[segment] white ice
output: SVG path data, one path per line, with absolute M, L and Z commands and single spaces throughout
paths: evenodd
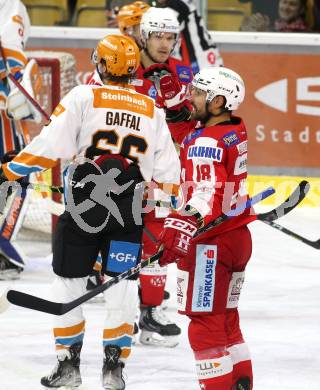
M 260 222 L 254 222 L 251 226 L 254 244 L 254 252 L 248 267 L 240 305 L 243 332 L 251 350 L 254 368 L 254 390 L 315 390 L 320 388 L 320 251 L 312 248 Z M 55 363 L 51 325 L 51 316 L 18 307 L 11 306 L 8 311 L 0 315 L 0 390 L 41 390 L 40 377 L 50 372 Z M 174 307 L 174 286 L 175 269 L 171 266 L 168 287 L 171 293 L 168 315 L 182 327 L 183 331 L 179 347 L 171 349 L 148 347 L 136 344 L 126 368 L 127 390 L 193 390 L 198 389 L 194 368 L 193 359 L 187 340 L 187 318 L 176 314 Z M 87 303 L 85 307 L 87 322 L 87 329 L 82 356 L 82 370 L 83 384 L 80 390 L 91 390 L 102 389 L 100 382 L 100 373 L 102 361 L 101 338 L 104 310 L 102 303 Z M 49 260 L 44 258 L 49 248 L 33 243 L 26 246 L 30 258 L 20 281 L 12 282 L 0 282 L 0 291 L 8 286 L 45 297 L 52 278 Z M 320 238 L 320 210 L 300 208 L 278 222 L 313 240 Z M 41 258 L 34 255 L 35 251 L 42 254 Z

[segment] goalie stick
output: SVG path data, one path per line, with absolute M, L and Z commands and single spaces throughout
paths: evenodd
M 6 65 L 7 72 L 7 76 L 10 80 L 19 90 L 40 113 L 46 120 L 48 122 L 50 121 L 50 117 L 48 115 L 42 108 L 39 104 L 25 89 L 20 83 L 19 81 L 15 79 L 9 68 Z M 6 58 L 4 52 L 4 50 L 0 41 L 0 50 L 1 56 L 5 62 L 6 64 Z
M 49 301 L 32 295 L 14 290 L 10 290 L 6 293 L 8 301 L 16 305 L 43 312 L 56 315 L 62 315 L 68 312 L 83 303 L 109 288 L 113 285 L 125 279 L 138 272 L 143 268 L 158 260 L 162 254 L 161 248 L 157 253 L 144 261 L 124 272 L 76 299 L 67 303 L 61 303 Z M 229 214 L 223 214 L 204 227 L 200 229 L 196 232 L 195 237 L 221 224 L 225 221 L 233 217 L 242 213 L 246 209 L 250 208 L 255 204 L 273 194 L 276 191 L 271 187 L 251 198 L 250 197 L 246 203 L 240 205 Z M 6 300 L 0 297 L 0 301 L 4 301 Z
M 61 303 L 49 301 L 35 296 L 14 290 L 10 290 L 4 293 L 7 299 L 2 295 L 0 301 L 7 303 L 7 300 L 13 304 L 34 310 L 56 315 L 62 315 L 70 311 L 76 307 L 123 280 L 140 271 L 143 267 L 147 266 L 151 263 L 157 261 L 162 255 L 161 249 L 158 253 L 140 263 L 136 266 L 124 272 L 80 297 L 68 303 Z M 277 219 L 279 214 L 284 215 L 288 213 L 302 201 L 306 194 L 305 190 L 308 186 L 308 182 L 302 181 L 292 194 L 280 205 L 276 208 L 266 213 L 261 214 L 257 214 L 257 219 L 261 220 L 262 216 L 268 220 Z M 270 188 L 251 198 L 244 204 L 233 210 L 232 215 L 223 214 L 203 228 L 197 231 L 196 236 L 213 228 L 219 225 L 230 218 L 237 215 L 262 200 L 271 195 L 275 192 L 273 188 Z M 3 307 L 7 306 L 3 303 Z

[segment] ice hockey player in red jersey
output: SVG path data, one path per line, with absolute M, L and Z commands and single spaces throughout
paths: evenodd
M 192 80 L 192 73 L 190 68 L 172 57 L 171 54 L 179 38 L 180 29 L 178 21 L 173 11 L 166 8 L 161 9 L 150 7 L 142 16 L 140 27 L 142 48 L 141 55 L 141 63 L 138 69 L 138 81 L 141 85 L 136 85 L 136 90 L 156 99 L 157 106 L 166 108 L 168 101 L 162 85 L 153 83 L 154 72 L 161 72 L 162 66 L 169 80 L 168 87 L 170 96 L 174 105 L 180 105 L 180 99 L 184 99 L 181 85 L 186 85 Z M 140 274 L 140 297 L 141 301 L 139 325 L 141 330 L 140 341 L 144 344 L 159 345 L 171 347 L 178 344 L 178 336 L 181 332 L 180 328 L 166 317 L 160 306 L 163 301 L 167 272 L 166 268 L 161 268 L 157 263 L 149 267 L 144 268 Z M 162 229 L 164 218 L 168 213 L 168 209 L 156 208 L 144 217 L 145 228 L 143 239 L 143 257 L 146 258 L 155 253 L 156 244 L 145 231 L 149 231 L 157 241 Z M 176 143 L 180 143 L 186 134 L 182 124 L 167 123 L 173 139 Z M 170 198 L 160 190 L 156 188 L 149 194 L 157 199 L 169 200 Z M 176 84 L 172 84 L 171 80 L 173 73 Z
M 220 52 L 206 27 L 206 24 L 201 15 L 198 11 L 199 7 L 199 2 L 194 0 L 158 0 L 156 4 L 172 9 L 177 13 L 177 17 L 181 26 L 181 42 L 178 48 L 178 56 L 181 57 L 185 64 L 190 65 L 194 74 L 203 68 L 214 66 L 223 66 L 223 61 Z
M 155 99 L 158 106 L 166 109 L 168 124 L 172 137 L 176 143 L 180 144 L 186 134 L 186 128 L 182 120 L 190 116 L 190 112 L 186 106 L 185 95 L 186 86 L 192 81 L 192 70 L 180 61 L 170 56 L 179 39 L 180 27 L 174 12 L 167 8 L 158 8 L 150 7 L 145 3 L 138 1 L 121 8 L 117 16 L 119 27 L 121 32 L 134 38 L 141 49 L 141 61 L 134 84 L 136 90 Z M 166 277 L 166 269 L 162 268 L 155 264 L 142 270 L 140 274 L 140 283 L 141 313 L 139 323 L 141 329 L 140 340 L 143 344 L 148 344 L 173 347 L 178 343 L 177 337 L 181 331 L 179 327 L 166 317 L 160 306 L 163 300 Z M 168 213 L 168 209 L 156 207 L 154 211 L 146 214 L 144 220 L 146 228 L 143 237 L 143 255 L 145 259 L 155 253 L 156 247 L 154 240 L 158 238 L 162 228 L 164 218 Z M 158 199 L 169 200 L 168 195 L 156 188 L 148 194 Z M 147 234 L 146 229 L 153 235 L 153 239 Z M 96 75 L 93 80 L 97 82 Z
M 248 348 L 241 333 L 237 306 L 242 285 L 244 281 L 245 268 L 250 258 L 252 249 L 250 233 L 246 225 L 252 220 L 249 211 L 233 218 L 196 239 L 191 239 L 198 228 L 247 199 L 246 183 L 247 171 L 247 133 L 243 120 L 239 117 L 233 116 L 232 112 L 238 108 L 245 96 L 244 82 L 236 72 L 224 67 L 205 68 L 193 77 L 191 93 L 192 119 L 202 123 L 203 127 L 194 130 L 184 139 L 180 153 L 183 180 L 182 187 L 188 212 L 170 214 L 165 220 L 159 243 L 165 248 L 159 265 L 166 265 L 178 259 L 177 293 L 179 313 L 189 316 L 189 342 L 194 353 L 198 379 L 202 389 L 209 390 L 252 390 L 252 368 Z M 195 124 L 191 121 L 190 126 Z

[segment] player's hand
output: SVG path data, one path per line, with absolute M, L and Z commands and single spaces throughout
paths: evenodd
M 176 214 L 171 214 L 164 220 L 164 226 L 159 239 L 159 247 L 162 246 L 163 250 L 163 254 L 159 261 L 160 266 L 164 266 L 186 256 L 188 254 L 192 238 L 196 232 L 199 226 L 199 222 L 195 216 L 183 216 Z
M 183 104 L 186 99 L 186 91 L 185 87 L 181 84 L 179 79 L 175 72 L 166 64 L 161 63 L 152 65 L 144 71 L 144 77 L 152 81 L 156 87 L 158 95 L 162 98 L 165 107 L 175 110 L 180 108 Z
M 0 158 L 1 165 L 9 162 L 13 160 L 19 153 L 17 150 L 12 150 L 7 152 Z

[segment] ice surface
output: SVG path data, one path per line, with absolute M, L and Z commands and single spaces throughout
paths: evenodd
M 260 222 L 254 222 L 251 226 L 254 243 L 254 252 L 247 270 L 240 306 L 243 332 L 251 350 L 254 367 L 254 390 L 315 390 L 320 388 L 320 251 L 309 247 Z M 0 315 L 0 390 L 36 390 L 42 388 L 39 382 L 40 377 L 50 372 L 55 363 L 51 325 L 51 316 L 17 307 L 11 306 L 8 311 Z M 172 294 L 168 311 L 168 315 L 176 320 L 183 329 L 180 345 L 172 349 L 148 347 L 137 344 L 133 348 L 133 352 L 126 368 L 127 390 L 193 390 L 198 389 L 194 368 L 193 359 L 187 340 L 187 318 L 177 315 L 174 310 L 175 268 L 171 266 L 168 287 Z M 102 389 L 100 382 L 100 373 L 102 362 L 101 335 L 104 313 L 103 303 L 91 303 L 84 306 L 87 319 L 87 329 L 82 356 L 82 371 L 83 383 L 80 390 L 91 390 Z M 52 278 L 48 248 L 33 242 L 24 247 L 30 259 L 20 281 L 12 282 L 0 282 L 0 291 L 9 285 L 14 288 L 41 296 L 48 296 L 48 287 Z M 320 235 L 320 211 L 313 209 L 298 209 L 279 221 L 289 228 L 312 239 L 318 239 Z

